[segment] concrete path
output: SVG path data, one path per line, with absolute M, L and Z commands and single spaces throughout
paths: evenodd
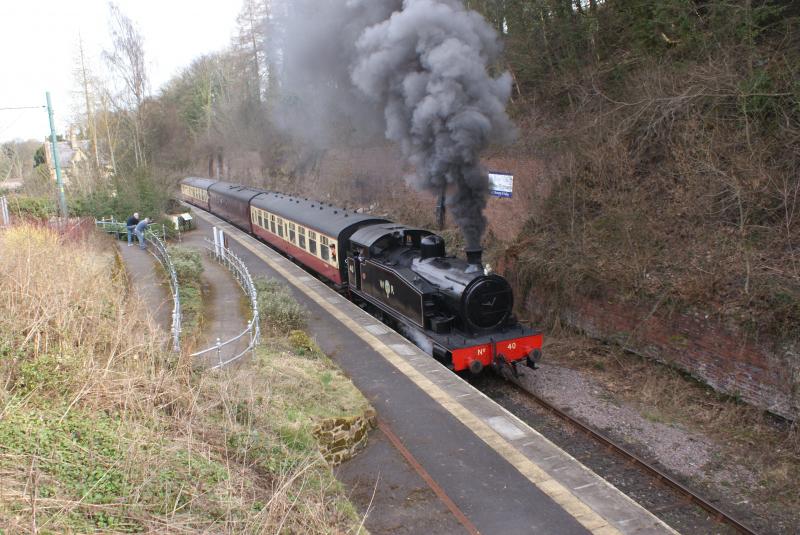
M 223 343 L 239 335 L 246 329 L 249 317 L 245 316 L 247 308 L 244 302 L 244 293 L 227 268 L 215 261 L 206 251 L 204 238 L 211 235 L 198 229 L 182 235 L 181 245 L 200 252 L 204 270 L 203 333 L 194 346 L 195 352 L 215 345 L 218 339 Z M 239 342 L 224 347 L 218 356 L 215 351 L 202 357 L 198 363 L 214 366 L 221 360 L 225 361 L 242 352 L 249 343 L 249 337 L 245 336 Z
M 137 244 L 129 248 L 126 242 L 120 241 L 118 245 L 123 260 L 126 266 L 134 291 L 139 295 L 153 322 L 160 328 L 166 332 L 170 332 L 172 321 L 173 301 L 158 260 L 148 251 L 141 251 Z

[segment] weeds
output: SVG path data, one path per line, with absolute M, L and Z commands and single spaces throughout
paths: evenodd
M 49 230 L 23 226 L 0 234 L 0 483 L 0 523 L 5 533 L 40 532 L 160 532 L 206 531 L 232 533 L 286 532 L 297 533 L 355 532 L 359 521 L 317 448 L 310 430 L 318 418 L 356 414 L 366 406 L 365 400 L 305 336 L 293 335 L 294 344 L 282 339 L 270 340 L 260 352 L 256 363 L 223 373 L 194 374 L 186 360 L 169 366 L 161 333 L 149 322 L 133 296 L 127 296 L 107 240 L 65 243 Z M 191 258 L 181 257 L 184 269 L 197 275 L 197 266 Z
M 204 270 L 199 252 L 180 246 L 170 246 L 168 251 L 176 271 L 179 284 L 179 293 L 182 317 L 182 328 L 181 335 L 183 340 L 193 341 L 200 333 L 203 323 L 203 296 L 204 292 L 202 275 Z
M 287 334 L 295 330 L 304 329 L 307 312 L 291 295 L 285 285 L 274 279 L 258 278 L 254 281 L 258 294 L 258 304 L 260 316 L 264 322 L 265 328 L 277 333 Z

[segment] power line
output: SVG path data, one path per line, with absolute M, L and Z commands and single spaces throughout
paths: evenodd
M 45 106 L 27 106 L 23 107 L 0 107 L 0 111 L 26 110 L 33 109 L 44 109 L 47 107 Z

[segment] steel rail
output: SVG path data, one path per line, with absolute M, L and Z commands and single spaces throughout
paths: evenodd
M 602 433 L 573 417 L 527 389 L 515 380 L 507 378 L 509 384 L 544 408 L 575 427 L 586 435 L 605 446 L 609 450 L 613 451 L 652 476 L 659 482 L 687 498 L 688 502 L 698 506 L 710 514 L 718 523 L 727 524 L 743 534 L 748 535 L 757 535 L 754 531 L 740 521 L 723 511 L 688 488 L 661 470 L 654 466 L 623 446 L 619 445 Z

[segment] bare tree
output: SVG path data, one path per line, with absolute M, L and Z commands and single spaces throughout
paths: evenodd
M 92 143 L 96 168 L 100 169 L 101 163 L 99 152 L 97 130 L 92 103 L 92 97 L 90 89 L 90 76 L 87 67 L 82 38 L 79 34 L 79 61 L 77 73 L 84 97 L 87 128 Z
M 146 68 L 144 42 L 143 37 L 131 19 L 124 14 L 116 4 L 110 2 L 110 28 L 112 40 L 112 49 L 104 52 L 104 57 L 116 74 L 124 83 L 124 101 L 127 109 L 131 114 L 132 136 L 135 161 L 136 165 L 146 165 L 145 144 L 143 129 L 143 106 L 149 90 L 149 82 Z
M 247 58 L 245 67 L 249 77 L 248 83 L 253 83 L 252 90 L 258 101 L 264 100 L 265 93 L 276 89 L 278 80 L 275 71 L 276 60 L 269 42 L 269 34 L 274 28 L 272 17 L 274 0 L 243 0 L 242 8 L 237 19 L 237 33 L 234 39 L 234 50 Z

